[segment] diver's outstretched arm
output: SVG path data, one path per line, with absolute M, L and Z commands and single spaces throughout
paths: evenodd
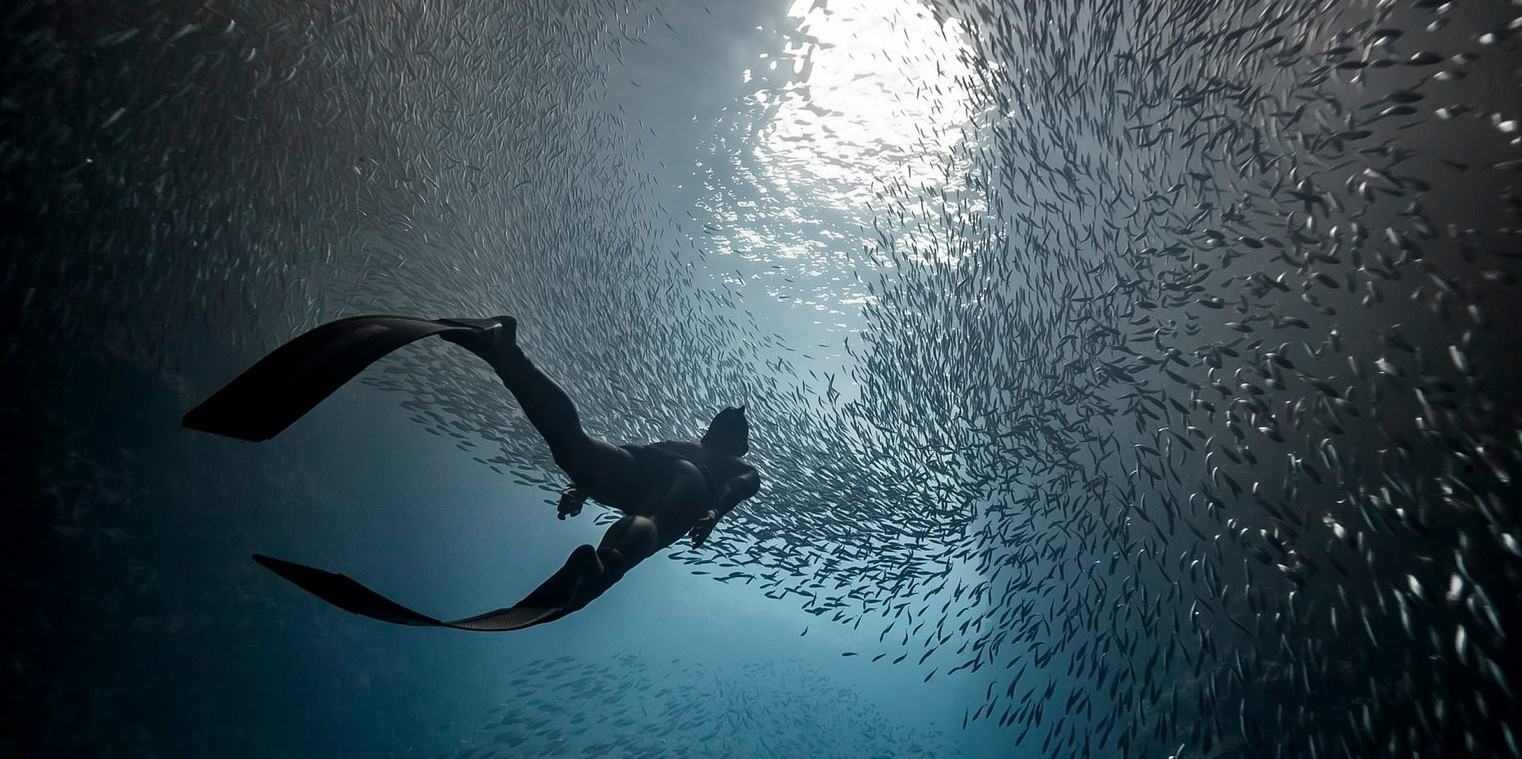
M 753 468 L 744 473 L 732 478 L 721 485 L 717 508 L 721 517 L 741 502 L 752 497 L 760 490 L 760 477 L 758 472 Z
M 704 544 L 719 521 L 739 503 L 751 497 L 759 490 L 760 482 L 759 475 L 753 468 L 745 473 L 730 479 L 721 485 L 714 508 L 709 510 L 693 527 L 690 533 L 695 548 L 700 547 Z

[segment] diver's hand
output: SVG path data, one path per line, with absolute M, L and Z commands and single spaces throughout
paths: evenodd
M 557 509 L 557 516 L 561 520 L 579 515 L 586 498 L 573 485 L 563 490 Z
M 692 539 L 693 548 L 701 547 L 707 539 L 717 524 L 720 516 L 717 510 L 710 509 L 695 524 L 689 533 Z

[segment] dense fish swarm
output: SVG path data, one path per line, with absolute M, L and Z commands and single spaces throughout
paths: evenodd
M 117 348 L 185 378 L 195 398 L 225 378 L 193 372 L 185 345 L 230 344 L 245 360 L 301 329 L 352 312 L 520 316 L 525 347 L 577 397 L 589 427 L 621 442 L 692 436 L 715 409 L 742 399 L 753 409 L 753 456 L 767 480 L 761 496 L 729 517 L 705 549 L 672 554 L 701 572 L 837 622 L 879 631 L 880 650 L 846 653 L 976 681 L 985 701 L 965 718 L 1007 727 L 1010 742 L 1043 755 L 1522 756 L 1522 658 L 1506 652 L 1521 619 L 1522 530 L 1514 508 L 1522 445 L 1512 339 L 1522 222 L 1517 4 L 1413 2 L 933 2 L 925 6 L 962 50 L 964 72 L 933 85 L 962 92 L 967 124 L 953 150 L 923 146 L 939 173 L 868 177 L 871 229 L 842 247 L 865 303 L 844 371 L 820 372 L 731 289 L 708 284 L 736 262 L 699 244 L 655 197 L 639 124 L 605 97 L 629 52 L 703 12 L 681 3 L 397 3 L 103 6 L 93 15 L 27 0 L 5 11 L 0 155 L 6 205 L 30 220 L 4 239 L 0 308 L 15 331 L 0 348 L 7 371 L 32 373 L 36 345 Z M 403 395 L 417 422 L 495 469 L 552 492 L 562 484 L 541 444 L 482 368 L 440 346 L 402 352 L 366 377 Z
M 763 660 L 712 665 L 676 660 L 651 662 L 628 653 L 606 662 L 581 661 L 570 655 L 535 661 L 507 674 L 505 685 L 518 695 L 492 709 L 492 720 L 476 733 L 461 736 L 459 759 L 482 759 L 499 756 L 629 757 L 724 756 L 806 756 L 894 758 L 944 755 L 949 746 L 940 731 L 924 733 L 897 725 L 856 694 L 815 667 L 799 662 Z

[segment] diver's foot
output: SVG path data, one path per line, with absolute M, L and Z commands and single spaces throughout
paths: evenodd
M 580 514 L 587 497 L 579 492 L 573 485 L 563 490 L 557 508 L 557 516 L 561 521 L 569 517 L 574 517 Z
M 442 339 L 463 346 L 495 368 L 510 351 L 516 349 L 516 318 L 504 315 L 485 320 L 473 320 L 469 322 L 458 322 L 464 325 L 479 325 L 474 330 L 439 334 Z

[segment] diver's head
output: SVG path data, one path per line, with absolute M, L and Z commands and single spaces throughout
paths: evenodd
M 736 457 L 742 457 L 748 450 L 748 422 L 744 414 L 744 404 L 738 407 L 726 407 L 715 416 L 701 440 L 701 446 Z

